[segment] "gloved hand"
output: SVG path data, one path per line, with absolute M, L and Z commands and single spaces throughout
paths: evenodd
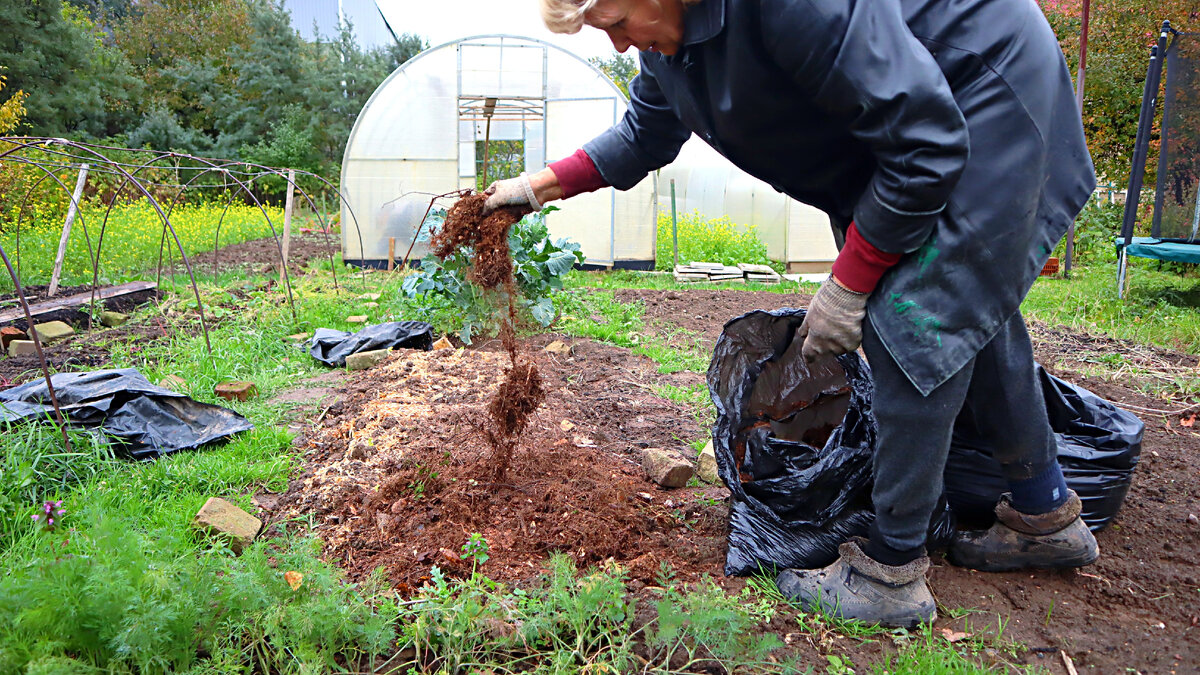
M 502 180 L 493 182 L 484 192 L 488 196 L 482 212 L 486 214 L 502 207 L 515 207 L 538 211 L 542 210 L 542 204 L 537 200 L 529 178 L 528 174 L 523 172 L 516 178 Z
M 866 313 L 866 306 L 869 294 L 852 291 L 838 284 L 831 275 L 823 283 L 811 302 L 804 320 L 797 332 L 796 337 L 804 340 L 802 350 L 803 357 L 810 363 L 823 356 L 835 356 L 852 352 L 860 346 L 862 339 L 862 326 Z

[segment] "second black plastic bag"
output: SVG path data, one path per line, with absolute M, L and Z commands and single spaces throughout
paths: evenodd
M 870 414 L 872 386 L 868 366 L 854 353 L 808 365 L 800 355 L 800 342 L 792 340 L 804 317 L 803 309 L 782 309 L 771 312 L 755 311 L 728 322 L 716 346 L 707 381 L 718 413 L 713 435 L 720 476 L 731 491 L 730 529 L 725 574 L 744 575 L 780 567 L 818 568 L 836 559 L 838 545 L 854 535 L 865 535 L 874 517 L 870 502 L 872 461 L 877 430 Z M 935 512 L 929 538 L 931 548 L 947 544 L 955 525 L 944 502 Z
M 331 366 L 344 367 L 348 356 L 361 352 L 384 349 L 408 348 L 427 351 L 432 349 L 432 327 L 429 323 L 417 321 L 400 321 L 368 326 L 357 332 L 353 333 L 326 328 L 321 328 L 316 331 L 310 345 L 310 353 L 314 359 Z

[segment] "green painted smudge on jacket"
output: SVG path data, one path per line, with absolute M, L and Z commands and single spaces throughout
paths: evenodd
M 938 348 L 942 347 L 941 333 L 942 325 L 940 321 L 930 313 L 924 311 L 922 307 L 915 301 L 901 301 L 902 293 L 891 293 L 890 298 L 892 306 L 897 315 L 905 317 L 914 328 L 913 336 L 934 343 Z

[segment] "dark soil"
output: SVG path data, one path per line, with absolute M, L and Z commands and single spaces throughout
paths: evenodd
M 215 251 L 211 249 L 191 256 L 189 260 L 195 272 L 212 273 L 241 270 L 259 273 L 279 273 L 281 255 L 280 244 L 272 237 L 221 247 Z M 340 234 L 313 232 L 301 232 L 294 228 L 289 242 L 288 265 L 289 274 L 299 274 L 309 261 L 316 259 L 329 260 L 331 255 L 337 255 L 341 249 Z M 176 254 L 170 262 L 164 260 L 164 275 L 170 272 L 185 273 L 184 267 Z

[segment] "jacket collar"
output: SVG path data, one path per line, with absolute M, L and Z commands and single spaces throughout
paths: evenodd
M 684 32 L 682 44 L 686 46 L 696 44 L 707 41 L 717 36 L 723 29 L 725 24 L 726 0 L 701 0 L 697 4 L 686 7 L 684 17 Z

